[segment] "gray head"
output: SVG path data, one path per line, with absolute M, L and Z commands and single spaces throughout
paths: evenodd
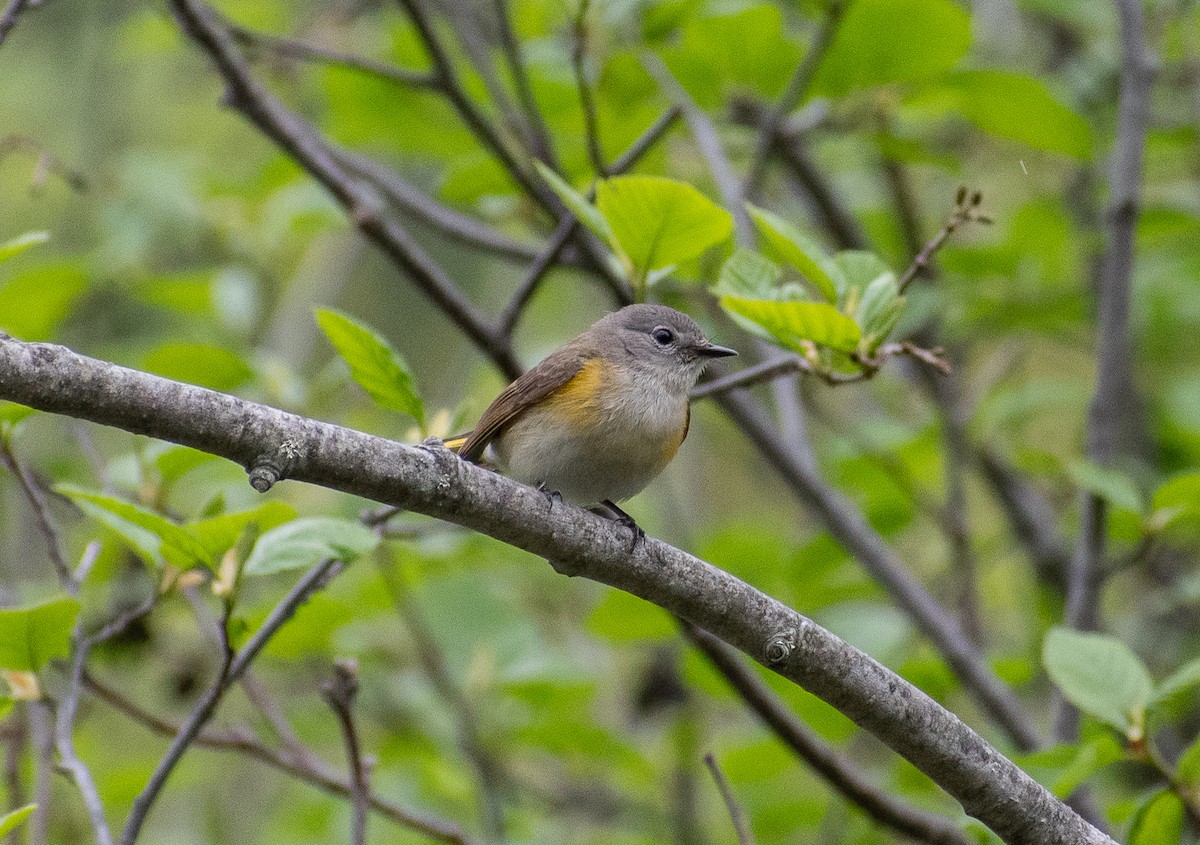
M 738 354 L 734 350 L 713 344 L 689 316 L 670 307 L 656 304 L 633 304 L 607 315 L 592 326 L 587 333 L 605 357 L 633 364 L 643 371 L 657 372 L 669 378 L 672 384 L 682 390 L 690 390 L 704 368 L 711 359 Z

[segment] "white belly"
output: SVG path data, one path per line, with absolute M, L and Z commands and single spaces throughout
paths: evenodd
M 525 413 L 493 442 L 493 454 L 502 471 L 522 483 L 560 493 L 564 500 L 585 507 L 608 500 L 619 503 L 641 491 L 670 462 L 683 436 L 687 417 L 687 396 L 650 396 L 639 390 L 634 401 L 604 407 L 592 418 L 602 422 L 580 427 L 557 413 L 534 409 Z

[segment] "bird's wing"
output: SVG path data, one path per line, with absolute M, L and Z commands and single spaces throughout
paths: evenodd
M 465 460 L 478 461 L 489 443 L 527 408 L 545 398 L 572 379 L 584 366 L 587 359 L 576 350 L 564 346 L 510 384 L 489 406 L 474 429 L 469 434 L 447 441 L 446 445 L 457 452 Z

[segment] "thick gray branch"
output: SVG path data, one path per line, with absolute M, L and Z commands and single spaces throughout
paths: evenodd
M 296 456 L 291 477 L 457 523 L 555 562 L 559 572 L 586 577 L 644 598 L 706 630 L 833 705 L 911 761 L 1008 843 L 1111 843 L 952 714 L 903 679 L 801 615 L 723 571 L 660 541 L 649 539 L 630 553 L 627 530 L 601 517 L 561 504 L 549 508 L 542 493 L 463 461 L 439 446 L 412 447 L 84 357 L 56 345 L 24 343 L 0 336 L 0 398 L 186 445 L 253 467 L 261 455 L 276 453 L 284 444 Z

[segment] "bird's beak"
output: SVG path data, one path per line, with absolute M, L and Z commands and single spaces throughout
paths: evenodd
M 734 356 L 738 355 L 737 351 L 733 349 L 716 345 L 711 343 L 705 346 L 700 346 L 696 348 L 696 352 L 700 357 L 715 358 Z

